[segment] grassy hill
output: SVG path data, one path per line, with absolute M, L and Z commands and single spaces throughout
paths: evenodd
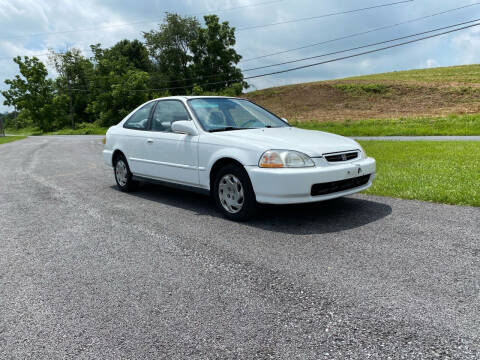
M 348 135 L 413 135 L 417 134 L 434 135 L 462 134 L 467 135 L 480 134 L 480 82 L 480 65 L 469 65 L 452 67 L 405 71 L 356 77 L 336 80 L 307 83 L 270 88 L 245 94 L 246 97 L 303 127 L 324 129 Z M 378 129 L 372 132 L 373 127 Z

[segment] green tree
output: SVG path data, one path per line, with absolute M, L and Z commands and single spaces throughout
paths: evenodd
M 141 69 L 152 66 L 144 61 L 140 61 L 134 54 L 146 54 L 146 49 L 141 47 L 136 43 L 123 40 L 109 49 L 102 49 L 100 44 L 92 45 L 94 69 L 94 79 L 92 88 L 91 99 L 87 111 L 93 115 L 102 126 L 109 126 L 117 123 L 133 109 L 149 99 L 152 94 L 149 90 L 150 77 L 148 73 Z
M 52 118 L 54 91 L 53 81 L 47 78 L 48 72 L 44 64 L 38 58 L 25 56 L 23 62 L 19 55 L 12 60 L 19 66 L 21 76 L 17 74 L 14 79 L 8 79 L 4 82 L 10 86 L 8 90 L 1 92 L 5 99 L 4 105 L 13 106 L 19 111 L 26 112 L 34 125 L 45 131 L 51 130 L 53 125 Z
M 89 111 L 97 115 L 99 123 L 103 126 L 110 126 L 116 124 L 136 107 L 150 99 L 150 94 L 148 90 L 149 77 L 148 73 L 139 70 L 131 69 L 122 74 L 112 75 L 115 82 L 111 84 L 109 90 L 98 94 L 89 106 Z
M 14 114 L 16 115 L 19 97 L 18 90 L 17 88 L 10 86 L 11 87 L 7 90 L 3 91 L 2 94 L 4 98 L 4 105 L 10 106 L 14 108 Z M 17 120 L 17 116 L 14 117 L 15 121 L 14 125 L 15 129 L 19 129 L 19 125 Z M 5 127 L 10 124 L 6 124 L 5 120 L 4 125 Z M 7 119 L 7 115 L 5 115 L 4 118 L 6 120 Z
M 152 87 L 160 88 L 169 87 L 180 87 L 192 85 L 189 79 L 195 76 L 192 72 L 191 66 L 193 58 L 190 48 L 190 44 L 197 37 L 200 30 L 200 25 L 198 21 L 195 17 L 183 17 L 177 14 L 170 13 L 166 13 L 164 23 L 160 25 L 158 29 L 143 33 L 148 52 L 154 61 L 154 70 L 152 76 Z M 173 94 L 184 93 L 181 89 L 178 91 L 173 91 Z
M 49 58 L 50 62 L 55 68 L 58 74 L 56 81 L 56 86 L 59 92 L 67 95 L 70 123 L 73 130 L 75 127 L 75 118 L 80 118 L 86 121 L 86 115 L 85 111 L 88 104 L 88 100 L 89 82 L 93 74 L 93 65 L 90 60 L 84 57 L 79 49 L 74 48 L 64 53 L 58 53 L 50 49 L 50 54 Z M 57 100 L 57 105 L 61 107 L 62 97 Z
M 107 51 L 109 56 L 120 56 L 126 59 L 129 64 L 135 68 L 142 71 L 146 72 L 150 72 L 152 69 L 152 63 L 149 57 L 147 49 L 143 43 L 136 39 L 132 41 L 125 39 L 117 43 Z
M 158 88 L 171 88 L 172 94 L 182 94 L 196 92 L 201 88 L 204 92 L 220 92 L 229 87 L 234 83 L 239 83 L 241 89 L 248 86 L 243 80 L 243 76 L 240 69 L 236 67 L 241 58 L 234 49 L 235 41 L 235 28 L 230 27 L 228 22 L 219 23 L 219 18 L 215 15 L 204 16 L 205 27 L 201 26 L 197 19 L 193 17 L 183 17 L 177 14 L 167 13 L 163 24 L 156 30 L 144 33 L 145 42 L 150 55 L 154 59 L 155 71 L 152 75 L 152 86 Z
M 196 81 L 205 91 L 212 91 L 216 92 L 224 90 L 234 83 L 243 84 L 242 88 L 248 86 L 243 80 L 243 76 L 241 70 L 236 66 L 242 57 L 233 48 L 236 42 L 235 35 L 235 28 L 229 26 L 228 22 L 219 23 L 219 18 L 215 15 L 209 15 L 204 17 L 206 27 L 200 29 L 197 36 L 190 44 L 190 48 L 193 55 L 193 62 L 192 66 Z

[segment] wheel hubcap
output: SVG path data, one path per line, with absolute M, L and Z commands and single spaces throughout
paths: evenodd
M 238 213 L 242 209 L 244 202 L 244 193 L 243 186 L 239 179 L 235 175 L 227 174 L 221 178 L 219 184 L 218 193 L 220 201 L 224 209 L 231 213 Z
M 116 164 L 115 171 L 116 178 L 118 182 L 122 187 L 126 185 L 127 183 L 127 168 L 123 160 L 119 160 Z

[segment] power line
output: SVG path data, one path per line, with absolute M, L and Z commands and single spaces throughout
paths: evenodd
M 284 50 L 255 57 L 246 59 L 239 62 L 242 63 L 265 58 L 270 56 L 279 55 L 307 48 L 325 44 L 347 39 L 371 33 L 391 28 L 400 26 L 434 17 L 456 11 L 460 10 L 474 6 L 480 5 L 480 1 L 476 3 L 470 4 L 429 15 L 397 23 L 381 27 L 376 28 L 369 30 L 332 39 L 291 49 Z
M 412 2 L 415 0 L 405 0 L 403 1 L 378 5 L 369 7 L 341 12 L 319 15 L 319 16 L 302 19 L 291 20 L 283 23 L 297 22 L 319 18 L 334 16 L 356 12 L 364 11 L 372 9 L 396 5 L 403 3 Z M 20 35 L 11 38 L 23 38 L 31 36 L 36 36 L 60 34 L 95 30 L 113 27 L 125 26 L 134 24 L 152 22 L 153 21 L 141 21 L 108 26 L 76 30 L 70 30 L 55 32 L 49 32 L 26 35 Z M 281 2 L 286 0 L 275 0 L 264 2 L 219 10 L 215 12 L 221 12 L 256 6 L 264 5 Z M 245 62 L 273 55 L 276 54 L 271 54 L 267 55 L 240 61 Z M 28 55 L 39 57 L 48 56 L 50 53 L 44 53 L 38 54 Z M 354 36 L 349 36 L 341 38 L 327 41 L 323 43 L 326 43 L 348 38 Z M 261 25 L 257 27 L 266 27 L 276 25 L 281 23 Z M 0 58 L 0 60 L 5 59 L 11 60 L 13 58 L 5 56 Z M 284 51 L 287 52 L 297 50 L 304 47 Z M 322 43 L 305 46 L 306 47 L 318 45 Z M 372 32 L 377 30 L 372 30 L 364 33 Z M 241 32 L 242 28 L 236 30 Z M 194 16 L 201 13 L 191 15 Z M 7 39 L 1 37 L 0 39 Z
M 242 80 L 247 80 L 257 78 L 279 74 L 316 66 L 324 64 L 336 62 L 361 56 L 386 50 L 418 42 L 452 33 L 478 26 L 480 26 L 480 22 L 474 24 L 432 35 L 396 44 L 355 54 L 306 65 L 296 67 L 288 69 L 246 77 Z M 130 89 L 129 92 L 142 91 L 164 91 L 190 88 L 193 86 L 180 86 L 178 87 L 161 88 L 151 89 Z M 238 82 L 238 80 L 226 80 L 200 84 L 196 84 L 202 87 L 203 86 Z M 76 91 L 91 91 L 86 89 L 73 89 Z
M 274 64 L 247 69 L 243 69 L 240 71 L 245 72 L 263 69 L 297 62 L 309 60 L 338 54 L 352 51 L 383 44 L 397 41 L 430 33 L 439 31 L 468 24 L 473 22 L 480 21 L 480 19 L 477 19 L 469 21 L 463 22 L 452 25 L 434 29 L 410 35 L 400 37 L 393 39 L 370 44 L 347 49 L 324 54 L 305 58 L 290 61 Z M 182 79 L 182 81 L 202 80 L 209 78 L 218 77 L 220 74 L 213 74 L 209 75 L 198 77 Z M 179 80 L 168 80 L 167 83 L 178 81 Z
M 267 27 L 275 25 L 297 22 L 346 14 L 364 11 L 406 3 L 415 1 L 413 0 L 403 0 L 398 2 L 383 4 L 357 9 L 320 15 L 313 17 L 298 19 L 281 22 L 236 29 L 239 31 L 262 27 Z M 106 29 L 115 27 L 119 27 L 143 23 L 155 22 L 159 20 L 148 20 L 146 21 L 140 21 L 106 26 L 94 27 L 86 29 L 69 30 L 53 32 L 46 32 L 27 35 L 21 35 L 10 37 L 0 37 L 0 39 L 15 39 L 40 36 L 49 35 L 55 35 L 79 32 L 92 31 L 102 29 Z M 285 1 L 283 0 L 273 0 L 270 1 L 253 4 L 218 10 L 215 12 L 222 12 L 244 8 L 260 6 Z M 40 57 L 50 55 L 47 53 L 34 55 L 30 55 Z M 0 57 L 0 59 L 11 59 L 11 57 Z M 245 61 L 249 61 L 254 59 L 243 60 Z M 198 13 L 191 16 L 194 16 L 201 13 Z
M 23 55 L 24 56 L 37 57 L 41 57 L 51 55 L 48 53 L 41 53 L 43 54 L 39 54 Z M 6 59 L 10 60 L 14 58 L 19 55 L 14 55 L 16 56 L 8 56 L 0 57 L 0 59 Z
M 323 18 L 354 13 L 385 7 L 406 3 L 412 2 L 415 0 L 402 0 L 404 1 L 399 1 L 391 3 L 384 4 L 378 5 L 362 8 L 351 10 L 320 15 L 311 17 L 296 19 L 267 24 L 244 27 L 237 28 L 237 31 L 243 31 L 248 30 L 268 27 L 277 25 L 286 24 Z
M 241 69 L 242 72 L 246 72 L 268 68 L 303 61 L 334 55 L 361 49 L 393 42 L 430 33 L 464 25 L 475 22 L 480 21 L 480 19 L 472 20 L 451 25 L 430 30 L 429 30 L 414 34 L 400 37 L 389 40 L 378 42 L 360 46 L 328 53 L 285 62 L 262 66 L 253 68 L 245 69 Z M 197 77 L 181 79 L 184 81 L 201 80 L 209 78 L 218 77 L 220 74 L 213 74 Z M 170 83 L 174 82 L 179 80 L 168 80 L 164 82 Z
M 255 57 L 242 60 L 238 63 L 242 63 L 265 58 L 272 56 L 279 55 L 307 48 L 325 44 L 347 39 L 391 28 L 400 26 L 434 17 L 471 7 L 480 5 L 480 1 L 475 3 L 466 5 L 425 16 L 389 25 L 372 29 L 366 31 L 348 35 L 324 41 L 303 46 L 291 49 L 284 50 Z M 257 6 L 272 3 L 279 2 L 285 0 L 277 0 L 268 2 L 255 4 Z M 33 54 L 28 56 L 33 56 L 40 57 L 49 55 L 49 53 L 43 53 L 41 54 Z M 224 11 L 233 10 L 246 7 L 251 5 L 244 6 L 232 8 L 222 10 Z M 12 56 L 3 56 L 5 57 L 0 57 L 0 59 L 12 59 Z
M 351 48 L 349 49 L 332 52 L 320 55 L 313 56 L 279 63 L 263 66 L 247 69 L 242 69 L 242 72 L 247 72 L 262 69 L 303 61 L 329 56 L 352 51 L 374 46 L 380 45 L 401 40 L 422 35 L 447 29 L 460 26 L 471 23 L 475 22 L 480 21 L 480 19 L 476 19 L 474 20 L 468 21 L 426 31 L 410 35 L 404 36 L 389 40 L 378 42 Z
M 76 29 L 60 31 L 50 32 L 46 32 L 31 34 L 18 35 L 14 36 L 0 37 L 0 39 L 16 39 L 33 37 L 40 36 L 55 35 L 71 33 L 80 32 L 85 32 L 118 27 L 122 27 L 132 25 L 147 23 L 158 22 L 160 19 L 152 19 L 150 20 L 141 20 L 133 22 L 115 24 L 111 25 L 100 26 L 82 29 Z M 217 13 L 235 10 L 240 9 L 265 5 L 286 1 L 284 0 L 272 0 L 258 3 L 240 6 L 212 11 L 207 11 L 191 15 L 189 16 L 193 16 L 213 13 Z
M 221 12 L 223 12 L 235 10 L 252 7 L 256 7 L 258 6 L 265 5 L 282 2 L 286 0 L 271 0 L 273 1 L 269 1 L 258 3 L 252 4 L 239 6 L 225 9 L 215 10 L 216 13 Z M 211 12 L 207 11 L 202 11 L 204 12 L 194 13 L 189 16 L 195 16 L 204 15 Z
M 471 25 L 437 34 L 436 34 L 421 38 L 412 40 L 405 42 L 384 47 L 368 51 L 347 56 L 325 61 L 311 64 L 288 69 L 278 71 L 259 75 L 252 76 L 244 78 L 245 80 L 262 77 L 284 73 L 320 65 L 353 58 L 393 48 L 398 47 L 417 42 L 433 38 L 452 33 L 456 32 L 470 28 L 480 25 L 480 23 L 476 23 Z

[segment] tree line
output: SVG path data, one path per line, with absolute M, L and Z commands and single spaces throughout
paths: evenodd
M 217 15 L 204 16 L 204 26 L 194 17 L 185 17 L 172 13 L 167 13 L 163 23 L 153 30 L 142 33 L 144 41 L 123 39 L 108 49 L 99 44 L 91 45 L 92 56 L 87 59 L 77 47 L 61 53 L 49 49 L 48 63 L 56 70 L 56 78 L 50 77 L 46 65 L 36 57 L 18 56 L 12 60 L 19 66 L 19 73 L 12 79 L 4 80 L 9 89 L 1 92 L 4 98 L 4 104 L 13 108 L 14 112 L 2 116 L 6 127 L 36 127 L 42 131 L 51 131 L 69 127 L 75 128 L 79 123 L 92 123 L 104 127 L 116 124 L 134 108 L 152 98 L 173 95 L 191 95 L 210 94 L 239 95 L 248 85 L 237 65 L 242 57 L 234 50 L 235 40 L 235 29 L 226 22 L 220 23 Z

